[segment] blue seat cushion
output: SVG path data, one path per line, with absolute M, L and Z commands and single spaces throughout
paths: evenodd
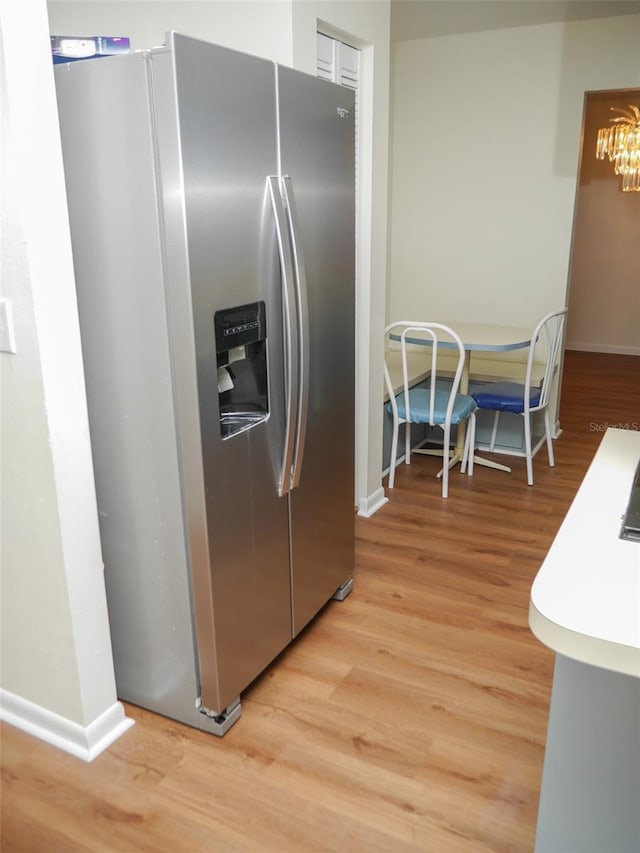
M 524 413 L 524 400 L 525 388 L 523 384 L 508 382 L 490 383 L 473 389 L 473 396 L 479 408 L 501 411 L 519 413 Z M 541 388 L 531 388 L 529 399 L 530 408 L 535 408 L 540 400 Z
M 410 419 L 412 423 L 429 423 L 429 409 L 431 392 L 427 389 L 421 388 L 413 388 L 409 392 Z M 457 424 L 469 416 L 478 407 L 472 396 L 457 394 L 451 417 L 451 424 Z M 445 390 L 435 390 L 434 424 L 444 424 L 446 415 L 446 410 L 449 400 L 449 392 Z M 406 413 L 403 393 L 396 396 L 399 417 L 406 421 Z M 391 403 L 387 403 L 386 409 L 390 413 L 392 412 Z

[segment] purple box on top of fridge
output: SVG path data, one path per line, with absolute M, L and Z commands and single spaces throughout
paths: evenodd
M 54 64 L 123 53 L 130 51 L 130 41 L 129 37 L 85 36 L 51 36 L 51 45 Z

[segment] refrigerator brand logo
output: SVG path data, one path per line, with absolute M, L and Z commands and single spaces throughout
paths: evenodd
M 349 114 L 349 110 L 345 108 L 339 107 L 337 109 L 337 113 L 340 118 L 346 118 Z

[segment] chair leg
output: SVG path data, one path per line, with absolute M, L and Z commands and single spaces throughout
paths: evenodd
M 473 475 L 476 427 L 476 415 L 473 411 L 469 417 L 468 424 L 469 440 L 468 449 L 467 472 L 469 477 Z
M 449 461 L 450 426 L 448 423 L 447 423 L 444 428 L 443 447 L 443 457 L 442 480 L 442 497 L 447 499 L 448 495 Z
M 393 425 L 389 468 L 388 483 L 388 488 L 391 489 L 394 487 L 395 476 L 395 472 L 397 464 L 398 433 L 399 429 L 399 425 L 394 418 Z
M 528 485 L 533 486 L 532 454 L 531 443 L 531 424 L 529 415 L 523 415 L 524 421 L 525 452 L 526 454 L 527 478 Z
M 411 423 L 406 421 L 405 428 L 405 464 L 408 465 L 410 464 L 411 450 Z
M 549 463 L 549 467 L 555 467 L 555 463 L 553 447 L 553 443 L 551 431 L 551 427 L 548 409 L 545 409 L 544 414 L 545 428 L 547 448 Z
M 494 451 L 500 413 L 500 411 L 496 409 L 494 416 L 493 424 L 491 433 L 489 450 L 492 452 Z
M 464 438 L 464 448 L 462 452 L 462 463 L 460 466 L 460 473 L 464 474 L 469 464 L 471 465 L 469 472 L 470 477 L 473 470 L 473 451 L 475 450 L 474 439 L 474 427 L 472 422 L 473 412 L 467 420 L 467 427 Z
M 470 429 L 468 421 L 465 431 L 465 438 L 463 447 L 463 451 L 460 468 L 460 473 L 464 474 L 466 470 L 468 459 L 468 452 L 470 433 Z M 458 430 L 460 429 L 460 425 L 458 425 Z

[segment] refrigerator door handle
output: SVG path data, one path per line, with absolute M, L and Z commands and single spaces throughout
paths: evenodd
M 299 382 L 297 422 L 295 450 L 291 480 L 291 488 L 297 487 L 300 481 L 306 434 L 309 399 L 309 326 L 307 285 L 303 251 L 292 177 L 284 176 L 282 181 L 292 247 L 295 277 L 297 317 L 297 329 L 299 362 L 298 373 Z
M 296 299 L 294 284 L 294 275 L 290 244 L 288 236 L 287 218 L 277 176 L 271 176 L 267 178 L 271 199 L 282 275 L 283 293 L 285 386 L 285 434 L 282 463 L 277 487 L 279 497 L 285 496 L 291 489 L 291 472 L 295 443 L 294 419 L 299 406 L 298 402 L 299 386 L 299 361 L 296 355 L 298 348 L 297 335 L 299 326 L 291 321 L 295 311 Z

